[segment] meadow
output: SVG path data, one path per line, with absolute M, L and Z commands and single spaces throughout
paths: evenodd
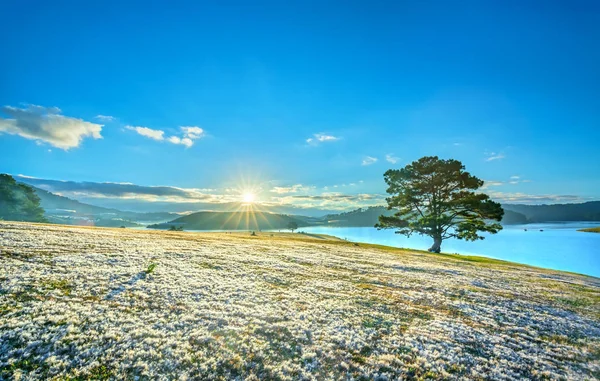
M 339 379 L 357 380 L 428 379 L 600 379 L 600 278 L 549 270 L 480 257 L 437 254 L 349 242 L 318 234 L 264 233 L 205 233 L 149 231 L 0 222 L 0 379 L 55 380 L 92 379 L 241 379 L 308 380 Z

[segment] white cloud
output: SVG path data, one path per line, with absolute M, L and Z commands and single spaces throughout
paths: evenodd
M 164 139 L 164 131 L 151 129 L 147 127 L 125 126 L 125 128 L 136 132 L 140 135 L 159 141 L 165 140 Z
M 202 128 L 195 126 L 183 126 L 181 127 L 180 127 L 184 133 L 185 137 L 186 137 L 193 140 L 198 139 L 204 136 L 204 131 Z
M 204 205 L 217 204 L 240 201 L 240 190 L 232 188 L 213 189 L 193 188 L 182 188 L 170 186 L 147 186 L 128 183 L 106 182 L 80 182 L 34 178 L 29 176 L 17 175 L 17 180 L 27 183 L 48 191 L 68 197 L 85 201 L 94 199 L 101 200 L 133 200 L 141 202 L 172 203 L 196 203 Z M 316 187 L 298 184 L 287 187 L 279 187 L 278 191 L 271 189 L 271 197 L 266 197 L 262 204 L 268 206 L 288 206 L 296 208 L 319 208 L 327 210 L 346 210 L 377 205 L 383 205 L 385 201 L 385 195 L 364 193 L 356 194 L 347 194 L 339 192 L 316 192 L 316 194 L 304 194 L 296 192 L 315 191 Z
M 180 144 L 184 145 L 189 148 L 190 147 L 194 144 L 193 143 L 192 139 L 186 137 L 186 138 L 181 139 L 181 143 Z
M 479 189 L 484 190 L 490 188 L 488 187 L 501 186 L 505 184 L 505 183 L 500 181 L 496 181 L 484 180 L 484 182 L 483 186 Z
M 330 135 L 320 134 L 316 134 L 315 137 L 318 141 L 323 142 L 331 141 L 335 141 L 339 140 L 339 137 L 337 137 Z
M 328 135 L 323 133 L 318 133 L 313 135 L 313 137 L 306 139 L 306 143 L 313 145 L 316 145 L 320 143 L 327 142 L 333 142 L 341 139 L 340 138 L 332 135 Z
M 178 144 L 186 146 L 188 148 L 192 146 L 193 145 L 193 141 L 189 138 L 185 137 L 186 138 L 180 138 L 176 136 L 172 136 L 167 138 L 167 141 L 174 144 Z
M 392 154 L 387 154 L 385 157 L 386 161 L 391 162 L 389 163 L 396 164 L 400 159 L 400 158 L 395 156 Z
M 522 183 L 530 182 L 530 180 L 521 180 L 520 176 L 511 176 L 509 180 L 505 181 L 496 181 L 486 180 L 485 179 L 484 184 L 481 188 L 483 190 L 493 186 L 500 186 L 509 184 L 512 185 L 516 185 Z
M 0 109 L 3 113 L 8 115 L 12 118 L 0 118 L 0 132 L 16 135 L 39 142 L 44 142 L 61 149 L 66 150 L 79 146 L 85 137 L 91 137 L 95 139 L 102 139 L 101 132 L 103 125 L 85 121 L 81 119 L 61 115 L 61 110 L 56 107 L 46 107 L 34 105 L 26 105 L 26 108 L 20 108 L 9 106 L 5 106 Z
M 112 122 L 116 120 L 116 118 L 112 116 L 102 115 L 98 114 L 100 115 L 96 115 L 95 118 L 101 121 L 106 122 Z
M 139 134 L 146 137 L 159 141 L 165 140 L 170 143 L 179 145 L 183 145 L 187 148 L 193 146 L 194 140 L 202 138 L 205 134 L 202 128 L 194 126 L 184 126 L 180 127 L 183 133 L 183 137 L 175 136 L 175 135 L 165 138 L 165 132 L 162 130 L 156 130 L 145 127 L 127 126 L 124 128 L 135 131 Z
M 292 193 L 305 192 L 310 191 L 315 189 L 315 186 L 307 186 L 300 184 L 296 184 L 291 186 L 285 187 L 274 187 L 270 190 L 272 193 L 283 194 Z
M 530 204 L 553 203 L 558 203 L 562 202 L 567 203 L 582 202 L 589 201 L 581 196 L 573 195 L 562 195 L 542 194 L 534 195 L 517 192 L 513 193 L 490 191 L 491 192 L 486 192 L 491 198 L 502 203 L 521 203 Z
M 213 193 L 214 189 L 183 188 L 168 186 L 146 186 L 129 183 L 125 183 L 105 182 L 101 183 L 93 182 L 79 182 L 58 180 L 42 179 L 21 175 L 15 177 L 21 181 L 60 195 L 77 199 L 82 197 L 89 198 L 114 199 L 130 199 L 141 200 L 149 202 L 172 202 L 176 203 L 191 202 L 196 202 L 217 203 L 231 201 L 235 200 L 231 198 L 227 198 L 223 195 Z
M 167 141 L 174 144 L 181 144 L 181 138 L 174 136 L 172 136 L 167 138 Z
M 500 153 L 497 153 L 493 152 L 488 155 L 488 157 L 484 160 L 489 162 L 490 161 L 499 160 L 505 158 L 504 154 Z
M 369 156 L 366 156 L 362 161 L 362 165 L 365 166 L 371 165 L 377 162 L 378 160 L 377 158 Z
M 41 179 L 29 176 L 19 175 L 15 179 L 48 191 L 85 202 L 94 201 L 104 205 L 123 202 L 157 203 L 188 204 L 191 209 L 182 210 L 213 210 L 211 205 L 215 206 L 215 210 L 221 210 L 217 204 L 223 204 L 241 201 L 240 190 L 236 188 L 221 188 L 217 189 L 195 188 L 182 188 L 170 186 L 149 186 L 118 182 L 78 182 L 62 180 Z M 288 207 L 306 209 L 315 208 L 323 210 L 349 210 L 358 208 L 385 204 L 385 195 L 368 193 L 348 194 L 340 192 L 319 192 L 315 186 L 297 184 L 286 187 L 280 187 L 276 190 L 272 189 L 260 196 L 261 200 L 260 204 L 265 206 L 268 210 L 275 211 L 279 209 L 269 209 L 271 207 Z M 258 188 L 255 192 L 258 196 L 262 191 Z M 299 193 L 306 191 L 311 193 Z
M 279 197 L 272 197 L 272 202 L 276 204 L 285 205 L 292 205 L 299 208 L 318 208 L 332 210 L 345 210 L 385 204 L 385 196 L 378 194 L 346 194 L 339 192 L 322 192 L 321 194 L 313 195 L 287 195 Z
M 336 184 L 325 186 L 322 188 L 325 190 L 331 188 L 335 188 L 354 187 L 359 186 L 359 184 L 363 184 L 365 182 L 362 180 L 358 180 L 360 181 L 348 183 Z

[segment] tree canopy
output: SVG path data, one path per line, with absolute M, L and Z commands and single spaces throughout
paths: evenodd
M 297 222 L 293 221 L 290 221 L 287 226 L 287 228 L 293 232 L 294 230 L 298 229 L 298 225 Z
M 488 195 L 475 191 L 483 186 L 484 182 L 466 171 L 464 165 L 459 161 L 452 159 L 446 160 L 440 159 L 436 156 L 426 156 L 398 170 L 390 169 L 383 175 L 388 186 L 387 193 L 392 195 L 386 199 L 390 210 L 396 210 L 392 216 L 379 216 L 379 222 L 375 227 L 379 229 L 397 229 L 396 233 L 408 236 L 415 233 L 432 237 L 434 242 L 429 250 L 440 253 L 442 240 L 449 238 L 454 238 L 472 241 L 485 238 L 479 232 L 497 233 L 503 227 L 497 222 L 501 220 L 504 212 L 500 204 L 491 200 Z
M 40 205 L 40 199 L 35 192 L 33 188 L 25 184 L 17 183 L 12 176 L 5 174 L 0 174 L 0 219 L 18 221 L 41 222 L 46 222 L 44 215 L 44 210 Z

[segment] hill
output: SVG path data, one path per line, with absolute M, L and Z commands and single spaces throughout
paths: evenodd
M 503 225 L 524 224 L 528 223 L 529 221 L 526 215 L 525 215 L 521 213 L 506 209 L 504 209 L 504 215 L 501 222 Z
M 142 226 L 146 223 L 167 221 L 176 217 L 179 214 L 162 212 L 156 213 L 141 213 L 105 208 L 84 203 L 63 196 L 57 195 L 42 189 L 29 185 L 35 192 L 40 199 L 40 203 L 45 211 L 45 215 L 49 222 L 55 223 L 79 225 L 89 225 L 111 227 L 125 226 L 129 227 L 136 226 Z
M 410 251 L 287 233 L 259 233 L 255 238 L 246 233 L 188 233 L 90 228 L 0 222 L 2 272 L 0 276 L 0 380 L 94 379 L 115 380 L 139 379 L 242 380 L 524 380 L 597 380 L 600 345 L 600 279 L 484 258 Z
M 594 201 L 577 204 L 530 205 L 510 204 L 502 204 L 505 213 L 501 223 L 506 225 L 532 223 L 562 221 L 600 221 L 600 201 Z M 341 227 L 373 227 L 378 221 L 379 215 L 391 215 L 393 212 L 382 206 L 374 206 L 376 207 L 362 208 L 348 212 L 336 214 L 330 214 L 323 217 L 321 223 L 323 225 Z
M 287 229 L 289 222 L 296 222 L 299 227 L 319 225 L 319 220 L 311 217 L 283 215 L 281 214 L 268 213 L 246 210 L 248 211 L 226 212 L 213 212 L 205 211 L 193 213 L 173 220 L 165 223 L 149 225 L 148 228 L 157 229 L 167 229 L 173 226 L 182 227 L 186 230 L 276 230 Z
M 330 214 L 323 217 L 321 223 L 322 225 L 336 227 L 373 227 L 378 221 L 378 217 L 382 215 L 390 216 L 395 212 L 382 206 L 373 206 L 375 207 L 361 208 L 348 212 L 337 214 Z M 502 220 L 502 224 L 523 224 L 528 222 L 527 218 L 524 214 L 509 210 L 505 210 L 505 214 Z
M 562 204 L 540 205 L 531 205 L 509 204 L 502 205 L 504 209 L 523 214 L 527 217 L 528 222 L 543 222 L 566 221 L 600 221 L 600 200 L 576 204 Z
M 42 189 L 29 185 L 40 199 L 40 203 L 46 212 L 46 217 L 50 222 L 68 224 L 106 226 L 110 227 L 123 226 L 141 226 L 152 224 L 151 228 L 167 228 L 173 224 L 181 225 L 188 229 L 198 230 L 271 229 L 285 229 L 290 220 L 296 221 L 300 227 L 311 226 L 356 227 L 373 227 L 378 221 L 379 215 L 390 215 L 394 212 L 381 205 L 340 213 L 331 213 L 321 217 L 311 217 L 282 213 L 285 208 L 259 205 L 255 205 L 256 211 L 248 215 L 250 221 L 245 224 L 245 212 L 215 211 L 204 211 L 191 214 L 189 218 L 180 217 L 180 214 L 165 212 L 134 212 L 96 206 L 51 193 Z M 502 223 L 507 225 L 535 222 L 574 221 L 600 221 L 600 200 L 578 204 L 532 205 L 504 204 L 505 213 Z M 231 209 L 240 209 L 240 203 L 230 203 L 219 207 Z
M 362 208 L 347 212 L 336 214 L 330 214 L 323 217 L 321 222 L 323 225 L 335 227 L 372 227 L 378 222 L 378 218 L 380 215 L 384 215 L 388 216 L 393 214 L 394 212 L 382 206 L 372 206 L 374 207 Z
M 247 212 L 218 212 L 206 211 L 194 213 L 165 223 L 150 225 L 149 228 L 160 229 L 167 229 L 172 226 L 181 226 L 185 229 L 192 230 L 250 230 L 273 229 L 286 229 L 288 223 L 292 220 L 296 221 L 299 227 L 314 226 L 345 227 L 372 227 L 377 223 L 379 215 L 390 215 L 395 212 L 382 206 L 374 206 L 366 208 L 360 208 L 352 211 L 334 214 L 328 214 L 322 217 L 312 217 L 271 213 L 262 211 Z M 503 205 L 505 213 L 501 223 L 505 225 L 518 224 L 524 224 L 532 222 L 571 221 L 589 220 L 594 217 L 593 211 L 596 204 L 600 205 L 600 201 L 582 204 L 550 205 L 535 206 L 531 205 Z M 550 209 L 554 214 L 546 212 Z

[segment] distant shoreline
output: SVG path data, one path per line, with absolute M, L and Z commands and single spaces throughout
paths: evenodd
M 599 227 L 589 228 L 579 229 L 578 231 L 582 232 L 599 233 L 600 233 L 600 225 Z

